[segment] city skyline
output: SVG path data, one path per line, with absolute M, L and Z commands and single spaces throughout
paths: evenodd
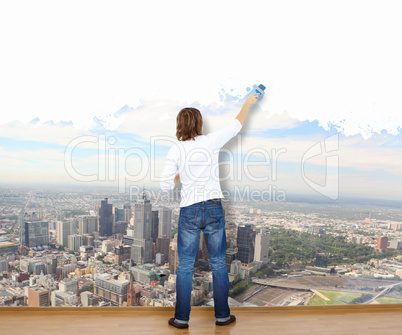
M 177 238 L 179 202 L 152 203 L 145 188 L 138 199 L 127 200 L 127 194 L 108 194 L 103 191 L 75 191 L 58 188 L 57 192 L 42 190 L 0 190 L 0 286 L 2 290 L 0 304 L 18 306 L 175 306 L 175 276 L 178 263 Z M 363 204 L 359 206 L 348 203 L 333 205 L 322 203 L 290 202 L 234 201 L 231 197 L 223 204 L 225 215 L 227 243 L 226 264 L 231 285 L 231 297 L 229 303 L 233 306 L 269 306 L 326 305 L 325 301 L 331 301 L 335 304 L 385 303 L 400 302 L 400 279 L 402 275 L 402 257 L 400 251 L 402 247 L 402 213 L 400 208 Z M 201 237 L 195 264 L 191 304 L 210 306 L 213 299 L 212 280 L 205 243 Z M 111 231 L 102 237 L 100 219 L 105 212 L 108 219 L 110 210 L 113 216 Z M 335 297 L 325 290 L 336 291 Z M 69 243 L 63 245 L 66 236 Z M 42 227 L 48 233 L 43 235 Z

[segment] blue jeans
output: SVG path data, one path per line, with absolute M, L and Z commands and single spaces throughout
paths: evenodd
M 190 303 L 191 297 L 193 272 L 195 259 L 199 246 L 200 232 L 203 231 L 208 251 L 213 278 L 214 303 L 215 315 L 216 318 L 224 318 L 230 316 L 230 311 L 228 303 L 229 283 L 228 273 L 226 265 L 226 245 L 225 222 L 224 214 L 221 202 L 214 199 L 193 204 L 189 206 L 180 208 L 180 212 L 178 226 L 178 242 L 177 242 L 179 261 L 179 266 L 177 270 L 176 285 L 176 297 L 175 318 L 184 321 L 189 321 L 191 307 Z

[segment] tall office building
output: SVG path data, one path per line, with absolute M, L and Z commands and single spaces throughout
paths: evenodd
M 226 262 L 226 266 L 229 273 L 230 271 L 232 262 L 237 259 L 237 255 L 238 251 L 237 249 L 227 249 L 226 252 L 225 260 Z
M 101 201 L 101 206 L 99 209 L 99 235 L 102 236 L 109 236 L 113 235 L 114 231 L 114 225 L 115 217 L 113 213 L 113 204 L 109 204 L 108 202 L 108 198 L 105 198 L 105 199 Z
M 114 252 L 115 256 L 114 263 L 120 265 L 125 261 L 130 259 L 131 255 L 131 246 L 127 245 L 125 246 L 121 245 L 114 248 Z
M 4 259 L 0 258 L 0 273 L 4 272 L 8 272 L 8 264 L 7 259 Z
M 171 233 L 172 214 L 172 210 L 168 208 L 165 207 L 159 210 L 159 223 L 158 236 L 162 236 L 164 235 L 169 237 L 170 239 Z
M 49 244 L 49 236 L 48 221 L 24 221 L 24 233 L 25 237 L 24 242 L 27 247 L 31 247 L 44 246 Z
M 82 242 L 84 246 L 94 246 L 94 237 L 90 235 L 82 235 Z
M 66 247 L 67 247 L 68 243 L 68 236 L 76 233 L 75 232 L 75 231 L 73 222 L 69 220 L 65 220 L 61 221 L 57 221 L 56 230 L 57 228 L 57 243 Z
M 25 222 L 41 221 L 41 212 L 36 209 L 34 210 L 29 210 L 23 214 L 18 215 L 19 231 L 19 242 L 21 245 L 26 243 L 25 224 Z
M 140 239 L 146 239 L 151 237 L 151 219 L 152 205 L 145 192 L 143 192 L 141 199 L 138 200 L 134 207 L 134 237 Z
M 46 269 L 46 273 L 49 274 L 54 274 L 56 273 L 57 263 L 57 257 L 54 255 L 48 255 L 50 254 L 46 255 L 46 263 L 45 261 Z
M 41 209 L 36 207 L 35 210 L 30 210 L 18 216 L 18 221 L 20 232 L 20 245 L 24 244 L 28 247 L 34 247 L 49 244 L 49 223 L 40 219 L 42 218 Z
M 259 233 L 256 235 L 255 244 L 254 260 L 262 262 L 263 261 L 267 262 L 268 260 L 269 248 L 270 235 L 267 228 L 266 227 L 262 227 Z
M 123 221 L 116 221 L 115 224 L 115 234 L 121 234 L 125 235 L 127 233 L 127 229 L 128 225 L 127 222 Z
M 129 225 L 131 224 L 132 212 L 131 204 L 129 203 L 125 203 L 123 207 L 124 213 L 124 217 L 123 221 L 127 222 Z
M 153 260 L 153 243 L 151 231 L 152 229 L 151 220 L 152 206 L 145 192 L 143 192 L 141 199 L 138 200 L 134 207 L 134 235 L 132 247 L 131 252 L 132 250 L 131 258 L 134 263 L 139 264 L 151 263 Z
M 98 229 L 98 216 L 93 216 L 83 215 L 78 218 L 79 234 L 79 235 L 92 234 L 92 233 L 97 231 Z
M 116 223 L 118 221 L 125 221 L 124 218 L 124 209 L 115 208 L 115 219 Z
M 21 213 L 18 217 L 19 233 L 19 244 L 22 245 L 25 243 L 25 216 L 22 214 Z
M 151 224 L 152 226 L 151 231 L 151 235 L 154 243 L 156 243 L 157 238 L 159 235 L 158 236 L 159 228 L 159 212 L 158 210 L 154 210 L 152 211 Z
M 169 249 L 169 270 L 171 274 L 176 274 L 179 264 L 178 252 L 177 247 L 177 241 L 174 240 L 170 242 Z
M 393 240 L 389 242 L 389 248 L 392 249 L 401 250 L 402 248 L 402 241 L 400 240 Z
M 248 224 L 238 226 L 237 241 L 238 252 L 237 259 L 240 260 L 243 265 L 247 266 L 253 263 L 254 256 L 255 234 L 255 230 L 253 225 Z
M 78 252 L 81 245 L 82 246 L 83 244 L 82 237 L 83 236 L 74 234 L 68 236 L 68 249 L 74 251 L 74 252 Z
M 378 237 L 377 244 L 377 249 L 382 250 L 387 249 L 388 245 L 388 238 L 386 237 L 380 237 L 379 239 Z
M 159 253 L 164 255 L 164 260 L 168 260 L 169 254 L 169 250 L 170 238 L 167 236 L 160 236 L 157 238 L 156 245 L 156 253 Z

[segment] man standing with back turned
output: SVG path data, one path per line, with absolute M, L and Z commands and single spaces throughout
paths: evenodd
M 236 118 L 225 127 L 219 130 L 206 135 L 202 135 L 203 123 L 201 114 L 198 109 L 189 107 L 181 110 L 177 117 L 176 136 L 179 142 L 171 147 L 167 155 L 164 169 L 160 178 L 160 186 L 162 190 L 172 190 L 180 179 L 182 186 L 181 192 L 180 213 L 178 223 L 178 248 L 179 264 L 176 281 L 176 304 L 174 318 L 169 319 L 169 324 L 177 328 L 188 328 L 194 264 L 199 245 L 200 231 L 204 232 L 213 278 L 214 305 L 216 325 L 223 326 L 236 321 L 236 317 L 231 315 L 228 303 L 229 281 L 225 258 L 226 252 L 225 218 L 221 202 L 223 195 L 220 187 L 218 158 L 220 149 L 232 138 L 236 136 L 244 123 L 251 105 L 255 104 L 259 93 L 249 95 Z

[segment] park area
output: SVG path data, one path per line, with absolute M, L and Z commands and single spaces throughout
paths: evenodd
M 354 293 L 331 291 L 327 291 L 321 290 L 316 292 L 307 305 L 344 305 L 353 303 L 353 300 L 357 299 L 362 296 L 358 293 Z M 377 299 L 372 303 L 389 304 L 395 303 L 402 304 L 402 299 L 393 298 L 387 297 L 382 297 Z

